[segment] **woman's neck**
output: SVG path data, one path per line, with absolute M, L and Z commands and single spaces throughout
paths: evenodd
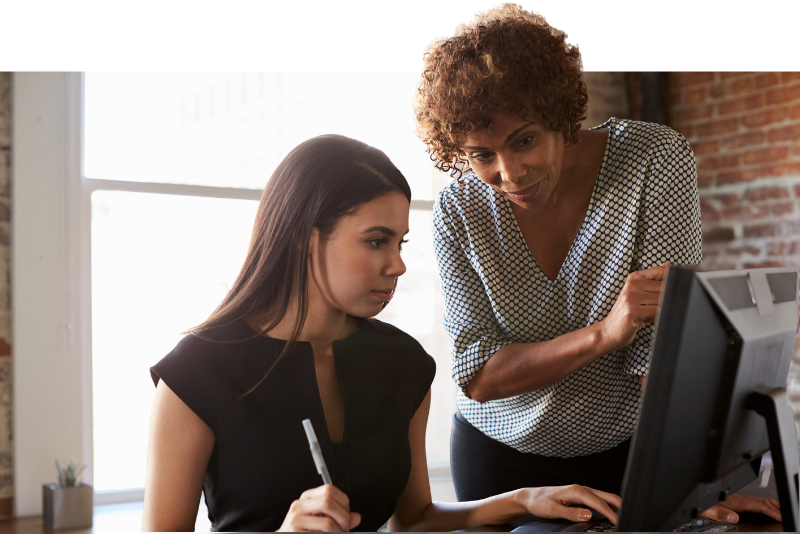
M 309 291 L 308 314 L 298 337 L 298 341 L 307 341 L 313 344 L 330 345 L 333 341 L 346 338 L 356 331 L 358 327 L 357 319 L 348 315 L 344 311 L 327 306 L 320 302 L 319 295 L 313 295 L 314 291 Z M 286 312 L 276 326 L 266 332 L 267 337 L 286 340 L 291 338 L 297 314 L 298 304 L 297 299 L 293 298 L 290 302 Z M 266 314 L 246 320 L 254 330 L 259 331 L 264 327 L 267 321 Z

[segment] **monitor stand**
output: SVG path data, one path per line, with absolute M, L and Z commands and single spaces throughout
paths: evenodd
M 800 522 L 798 516 L 798 477 L 800 473 L 800 453 L 798 449 L 797 432 L 793 413 L 787 402 L 785 389 L 779 388 L 757 391 L 750 396 L 750 407 L 765 418 L 774 466 L 774 474 L 777 486 L 784 530 L 788 532 L 797 532 Z

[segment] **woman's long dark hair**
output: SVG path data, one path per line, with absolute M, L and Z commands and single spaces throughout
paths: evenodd
M 266 319 L 263 328 L 249 339 L 263 335 L 274 328 L 286 314 L 293 297 L 298 305 L 290 339 L 268 372 L 245 395 L 260 385 L 297 340 L 308 315 L 308 243 L 315 227 L 323 238 L 329 235 L 340 218 L 353 212 L 363 204 L 388 193 L 401 192 L 410 202 L 411 194 L 407 180 L 383 152 L 362 142 L 340 135 L 323 135 L 308 140 L 295 147 L 279 164 L 266 185 L 260 201 L 248 251 L 240 273 L 222 302 L 206 320 L 191 331 L 195 336 L 207 339 L 205 332 L 254 316 Z

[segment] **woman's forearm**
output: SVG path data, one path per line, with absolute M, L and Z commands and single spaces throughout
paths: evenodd
M 404 531 L 445 531 L 489 525 L 503 524 L 528 513 L 528 509 L 517 499 L 519 490 L 517 490 L 476 501 L 456 503 L 431 502 L 415 523 L 405 526 Z M 390 525 L 390 529 L 401 527 L 401 525 Z
M 474 400 L 481 402 L 505 398 L 541 389 L 550 385 L 593 362 L 609 352 L 617 348 L 604 332 L 604 325 L 602 321 L 547 341 L 527 343 L 511 343 L 498 350 L 484 365 L 478 372 L 467 387 L 467 394 Z

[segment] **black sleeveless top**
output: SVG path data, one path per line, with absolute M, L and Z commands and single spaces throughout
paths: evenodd
M 169 354 L 149 370 L 156 386 L 160 379 L 212 429 L 216 442 L 206 471 L 203 490 L 210 520 L 215 531 L 273 531 L 279 529 L 291 504 L 304 491 L 321 485 L 301 422 L 311 419 L 334 484 L 349 496 L 352 511 L 362 514 L 362 522 L 354 530 L 375 531 L 391 517 L 408 480 L 412 462 L 408 434 L 410 420 L 429 389 L 435 373 L 435 363 L 415 339 L 393 326 L 374 320 L 363 320 L 357 333 L 333 343 L 335 368 L 343 391 L 345 416 L 343 440 L 339 445 L 331 443 L 317 385 L 313 353 L 309 342 L 298 342 L 257 389 L 243 398 L 237 398 L 260 380 L 276 359 L 286 341 L 262 337 L 244 342 L 239 341 L 255 334 L 244 321 L 203 333 L 212 342 L 187 334 Z

